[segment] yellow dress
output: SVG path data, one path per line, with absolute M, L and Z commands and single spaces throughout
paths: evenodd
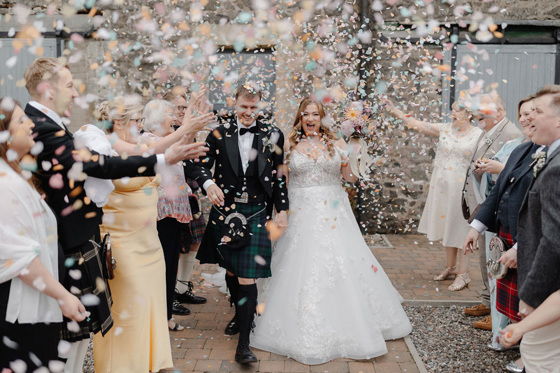
M 114 279 L 109 281 L 113 302 L 112 311 L 114 323 L 112 328 L 104 337 L 98 332 L 94 337 L 94 363 L 96 373 L 130 373 L 157 372 L 161 369 L 173 367 L 166 311 L 166 299 L 165 266 L 163 254 L 156 227 L 158 194 L 157 189 L 158 182 L 146 177 L 130 178 L 126 184 L 121 181 L 114 181 L 115 189 L 109 196 L 109 201 L 103 209 L 104 217 L 101 229 L 102 235 L 110 231 L 113 255 L 117 262 Z

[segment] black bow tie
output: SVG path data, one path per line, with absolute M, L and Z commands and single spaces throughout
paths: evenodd
M 257 126 L 253 126 L 248 128 L 247 127 L 243 127 L 239 129 L 239 134 L 242 136 L 248 132 L 255 134 L 259 131 L 258 130 Z

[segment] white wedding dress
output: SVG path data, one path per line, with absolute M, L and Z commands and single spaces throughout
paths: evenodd
M 275 245 L 271 263 L 272 275 L 259 299 L 262 315 L 256 318 L 256 327 L 251 338 L 251 346 L 263 350 L 290 357 L 304 364 L 320 364 L 336 358 L 368 359 L 385 354 L 387 350 L 385 340 L 401 338 L 411 333 L 411 325 L 401 305 L 402 299 L 364 241 L 350 206 L 347 194 L 341 184 L 340 155 L 338 148 L 334 155 L 322 154 L 316 161 L 304 154 L 293 151 L 290 164 L 289 185 L 290 214 L 288 229 Z

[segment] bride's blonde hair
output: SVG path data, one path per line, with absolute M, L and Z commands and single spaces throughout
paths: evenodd
M 324 117 L 326 116 L 323 105 L 318 101 L 308 96 L 304 98 L 300 103 L 296 116 L 292 125 L 292 131 L 289 136 L 290 145 L 287 157 L 289 159 L 293 150 L 305 135 L 302 125 L 302 114 L 309 104 L 314 104 L 317 106 L 321 121 L 319 128 L 319 135 L 324 141 L 328 151 L 332 156 L 334 153 L 334 142 L 337 140 L 334 133 L 326 126 L 322 122 Z

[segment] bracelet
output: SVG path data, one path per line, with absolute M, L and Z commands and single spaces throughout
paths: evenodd
M 347 167 L 348 166 L 348 162 L 341 162 L 341 166 L 343 167 Z

